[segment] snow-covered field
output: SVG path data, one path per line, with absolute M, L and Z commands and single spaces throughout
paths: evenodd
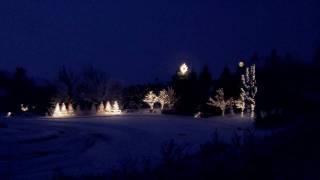
M 162 144 L 172 139 L 176 142 L 183 145 L 187 145 L 189 152 L 198 151 L 199 145 L 208 141 L 216 129 L 225 140 L 229 142 L 235 130 L 241 133 L 244 129 L 253 128 L 252 120 L 247 118 L 233 117 L 215 117 L 207 119 L 197 119 L 190 117 L 162 115 L 153 115 L 133 114 L 129 115 L 104 117 L 84 117 L 60 119 L 42 118 L 16 118 L 0 119 L 8 124 L 8 128 L 4 128 L 0 129 L 0 179 L 6 179 L 6 177 L 10 177 L 14 179 L 42 179 L 51 178 L 53 174 L 59 171 L 69 175 L 98 174 L 108 172 L 113 168 L 121 167 L 123 163 L 133 160 L 151 159 L 153 164 L 160 161 L 160 151 Z

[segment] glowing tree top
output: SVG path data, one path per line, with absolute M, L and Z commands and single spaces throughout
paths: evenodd
M 182 75 L 186 75 L 188 73 L 189 69 L 189 68 L 186 63 L 183 63 L 180 67 L 179 71 L 180 69 L 179 74 Z

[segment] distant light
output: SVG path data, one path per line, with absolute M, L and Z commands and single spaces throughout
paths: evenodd
M 180 67 L 180 74 L 182 75 L 186 75 L 187 74 L 189 69 L 187 65 L 185 64 L 187 63 L 183 63 Z
M 244 67 L 245 63 L 242 61 L 240 61 L 238 65 L 239 65 L 240 68 Z
M 11 111 L 10 113 L 9 111 L 6 116 L 7 117 L 11 117 L 12 115 Z
M 28 107 L 29 106 L 24 106 L 24 104 L 21 104 L 21 111 L 25 112 L 29 110 Z
M 197 112 L 194 116 L 194 118 L 201 118 L 202 113 L 201 112 Z

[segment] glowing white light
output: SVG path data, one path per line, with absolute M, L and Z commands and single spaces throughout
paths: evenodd
M 121 109 L 120 111 L 119 105 L 117 101 L 115 101 L 112 108 L 112 113 L 115 114 L 121 114 Z
M 109 101 L 107 101 L 106 105 L 105 110 L 107 113 L 111 113 L 112 112 L 112 108 L 111 105 Z
M 245 65 L 243 61 L 240 61 L 238 65 L 239 65 L 240 68 L 244 67 L 244 65 Z
M 59 103 L 56 103 L 56 105 L 52 116 L 55 117 L 60 117 L 61 115 L 60 107 Z
M 180 67 L 180 74 L 183 75 L 187 74 L 187 73 L 189 69 L 187 65 L 185 64 L 187 63 L 183 63 Z
M 9 111 L 6 116 L 7 117 L 11 117 L 12 115 L 11 111 L 10 113 Z
M 29 110 L 28 107 L 29 106 L 24 106 L 24 104 L 21 104 L 21 111 L 25 112 Z
M 197 112 L 194 116 L 194 118 L 201 118 L 201 114 L 203 114 L 201 112 Z

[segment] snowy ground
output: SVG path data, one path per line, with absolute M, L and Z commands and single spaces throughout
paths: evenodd
M 8 177 L 15 179 L 42 179 L 51 178 L 55 172 L 60 171 L 69 175 L 97 174 L 108 172 L 113 168 L 120 167 L 122 163 L 134 159 L 151 159 L 153 163 L 159 162 L 161 145 L 166 142 L 173 139 L 180 144 L 187 145 L 189 151 L 192 152 L 198 150 L 200 144 L 204 143 L 212 137 L 213 132 L 217 129 L 226 141 L 229 141 L 235 131 L 242 131 L 247 128 L 253 128 L 252 120 L 238 117 L 217 117 L 206 119 L 195 119 L 191 117 L 160 115 L 145 115 L 133 114 L 129 115 L 106 117 L 85 117 L 62 119 L 38 118 L 17 118 L 1 119 L 8 124 L 8 128 L 0 129 L 0 179 L 5 179 Z

